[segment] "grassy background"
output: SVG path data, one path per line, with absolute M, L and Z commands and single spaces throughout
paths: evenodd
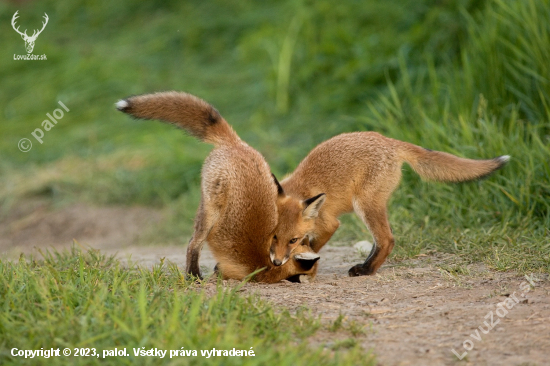
M 407 0 L 339 1 L 337 8 L 332 1 L 240 1 L 231 5 L 223 1 L 45 1 L 20 3 L 0 2 L 0 81 L 0 220 L 21 201 L 38 196 L 59 206 L 76 201 L 99 205 L 147 205 L 163 209 L 167 218 L 151 236 L 150 243 L 183 243 L 189 238 L 199 195 L 200 167 L 210 147 L 159 123 L 134 121 L 115 111 L 113 103 L 126 95 L 171 89 L 188 91 L 214 104 L 247 142 L 263 153 L 278 177 L 290 172 L 315 145 L 343 131 L 373 130 L 432 149 L 472 158 L 489 158 L 506 154 L 513 156 L 509 166 L 484 181 L 455 185 L 423 182 L 406 166 L 403 182 L 390 204 L 390 219 L 398 242 L 392 256 L 395 261 L 422 253 L 443 252 L 455 254 L 456 264 L 445 268 L 450 272 L 463 270 L 463 264 L 482 261 L 495 269 L 550 272 L 550 5 L 549 0 Z M 38 262 L 0 263 L 0 284 L 2 313 L 0 345 L 4 350 L 17 338 L 28 348 L 92 344 L 99 348 L 115 343 L 167 348 L 177 345 L 257 345 L 262 329 L 254 315 L 265 311 L 274 331 L 266 333 L 265 359 L 301 364 L 313 359 L 322 364 L 357 364 L 358 350 L 330 358 L 296 348 L 303 337 L 292 324 L 315 321 L 302 314 L 288 321 L 265 305 L 219 290 L 217 297 L 206 301 L 202 293 L 191 291 L 175 271 L 123 271 L 114 261 L 72 253 Z M 8 26 L 16 9 L 22 29 L 39 26 L 45 11 L 51 20 L 37 40 L 34 54 L 47 54 L 48 61 L 14 61 L 11 54 L 25 54 L 23 40 Z M 356 217 L 347 216 L 332 242 L 346 246 L 369 234 Z M 60 100 L 71 110 L 46 134 L 42 146 L 29 134 L 57 107 Z M 23 154 L 16 145 L 23 137 L 33 140 L 33 150 Z M 183 322 L 182 329 L 173 329 L 167 317 Z M 188 337 L 197 328 L 198 338 Z
M 200 167 L 210 148 L 162 124 L 133 121 L 114 111 L 113 102 L 130 94 L 172 89 L 190 91 L 214 104 L 245 140 L 264 154 L 278 177 L 290 172 L 315 144 L 344 131 L 373 130 L 427 147 L 473 158 L 487 158 L 507 154 L 513 156 L 510 165 L 487 180 L 459 185 L 424 183 L 408 168 L 389 210 L 398 241 L 395 258 L 413 256 L 423 251 L 438 250 L 456 253 L 468 260 L 483 260 L 500 268 L 525 268 L 548 271 L 550 262 L 548 232 L 550 225 L 550 65 L 550 5 L 546 0 L 510 1 L 344 1 L 335 9 L 329 1 L 242 2 L 230 6 L 224 2 L 96 2 L 79 0 L 70 2 L 44 1 L 26 5 L 0 4 L 0 19 L 6 30 L 0 36 L 5 55 L 0 60 L 1 91 L 0 200 L 4 216 L 20 200 L 30 196 L 50 197 L 56 203 L 84 201 L 96 204 L 150 205 L 165 208 L 168 218 L 151 240 L 162 243 L 185 241 L 190 235 L 199 193 Z M 11 54 L 24 54 L 23 41 L 6 26 L 17 8 L 22 16 L 17 23 L 29 28 L 40 23 L 43 12 L 48 12 L 51 22 L 37 40 L 34 53 L 48 55 L 48 61 L 25 62 L 11 60 Z M 56 108 L 59 99 L 71 110 L 38 144 L 29 134 Z M 364 226 L 351 216 L 334 239 L 347 242 L 365 237 Z M 34 141 L 33 150 L 22 154 L 15 145 L 24 136 Z

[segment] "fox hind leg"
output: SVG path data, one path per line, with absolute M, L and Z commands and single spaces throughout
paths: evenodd
M 374 238 L 374 245 L 369 255 L 363 264 L 359 264 L 353 267 L 349 271 L 349 276 L 358 276 L 375 274 L 391 252 L 394 246 L 394 238 L 387 217 L 386 200 L 380 200 L 383 202 L 368 202 L 365 199 L 354 202 L 355 212 L 359 215 L 368 228 Z
M 186 264 L 186 274 L 202 279 L 199 266 L 200 253 L 205 242 L 216 221 L 214 216 L 210 211 L 202 198 L 195 219 L 194 232 L 187 249 Z

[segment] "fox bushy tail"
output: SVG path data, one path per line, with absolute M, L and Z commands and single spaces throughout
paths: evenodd
M 425 179 L 443 182 L 462 182 L 484 178 L 505 165 L 511 157 L 506 155 L 487 160 L 478 160 L 462 158 L 456 156 L 448 153 L 426 149 L 406 142 L 395 140 L 397 144 L 400 157 L 412 167 L 416 173 Z
M 214 107 L 203 100 L 190 94 L 181 92 L 170 91 L 134 96 L 118 101 L 116 104 L 117 109 L 134 117 L 142 119 L 154 119 L 173 124 L 183 129 L 193 136 L 202 141 L 216 145 L 229 145 L 237 143 L 240 139 L 235 132 Z

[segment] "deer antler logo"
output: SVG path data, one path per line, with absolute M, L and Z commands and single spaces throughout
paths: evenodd
M 32 36 L 28 36 L 26 33 L 27 29 L 23 32 L 19 32 L 19 27 L 16 28 L 16 20 L 18 17 L 18 12 L 17 10 L 13 17 L 11 23 L 14 30 L 21 35 L 25 43 L 25 47 L 27 51 L 27 53 L 32 53 L 36 39 L 41 32 L 43 31 L 47 24 L 49 19 L 46 13 L 44 17 L 45 21 L 41 30 L 37 31 L 35 29 Z

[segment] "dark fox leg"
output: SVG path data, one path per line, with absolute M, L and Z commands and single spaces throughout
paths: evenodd
M 365 262 L 352 267 L 349 271 L 349 276 L 358 276 L 375 274 L 391 252 L 394 246 L 394 239 L 387 217 L 386 203 L 377 205 L 372 202 L 366 202 L 364 200 L 356 206 L 356 212 L 367 226 L 374 237 L 374 246 Z M 368 205 L 369 207 L 364 207 Z
M 206 206 L 202 199 L 195 219 L 194 232 L 187 249 L 186 264 L 186 274 L 202 279 L 199 266 L 200 253 L 207 238 L 214 225 L 213 215 L 209 214 L 206 210 Z

